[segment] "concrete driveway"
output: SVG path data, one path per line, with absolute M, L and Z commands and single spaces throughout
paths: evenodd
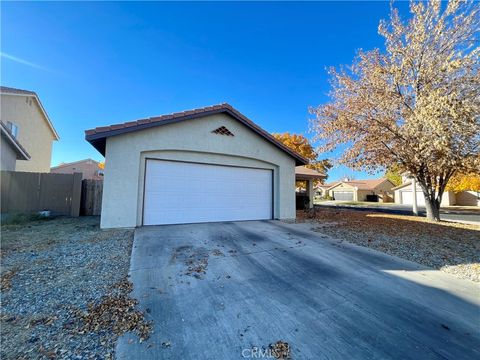
M 131 279 L 134 284 L 134 294 L 149 320 L 154 321 L 154 331 L 149 340 L 141 344 L 133 334 L 122 335 L 117 344 L 117 359 L 227 359 L 260 358 L 264 352 L 256 351 L 280 340 L 290 344 L 292 359 L 480 359 L 480 296 L 478 284 L 457 279 L 447 274 L 308 231 L 308 224 L 287 224 L 275 221 L 259 222 L 219 223 L 146 227 L 136 230 L 131 263 Z

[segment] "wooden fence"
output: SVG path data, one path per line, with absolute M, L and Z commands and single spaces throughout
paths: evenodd
M 100 215 L 101 213 L 102 198 L 103 188 L 103 180 L 90 180 L 86 179 L 82 181 L 82 192 L 80 214 L 83 215 Z
M 1 171 L 1 213 L 27 213 L 48 210 L 57 215 L 79 216 L 81 195 L 82 173 L 67 174 L 39 173 Z

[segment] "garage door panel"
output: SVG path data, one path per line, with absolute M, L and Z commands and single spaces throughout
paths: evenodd
M 258 169 L 157 160 L 147 160 L 144 201 L 144 225 L 224 221 L 272 219 L 272 170 Z
M 336 200 L 349 201 L 353 201 L 353 192 L 351 191 L 334 191 L 333 193 L 335 201 Z
M 409 204 L 409 205 L 413 204 L 413 192 L 411 191 L 402 191 L 400 192 L 401 196 L 401 203 L 404 204 Z M 417 194 L 417 205 L 420 206 L 425 206 L 425 200 L 424 195 L 422 191 L 417 191 L 416 196 Z

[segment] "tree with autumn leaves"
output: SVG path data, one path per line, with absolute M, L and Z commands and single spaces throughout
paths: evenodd
M 353 168 L 376 171 L 380 166 L 387 169 L 393 166 L 400 172 L 408 174 L 417 180 L 425 196 L 428 219 L 440 221 L 439 209 L 442 197 L 450 180 L 459 174 L 480 173 L 480 68 L 479 56 L 480 5 L 473 1 L 450 1 L 446 4 L 432 0 L 427 3 L 421 2 L 411 2 L 410 7 L 411 16 L 407 21 L 402 20 L 397 9 L 392 8 L 390 20 L 379 23 L 379 34 L 385 38 L 385 50 L 360 51 L 352 66 L 330 71 L 332 87 L 330 103 L 311 109 L 315 117 L 312 124 L 317 139 L 321 144 L 319 151 L 330 151 L 345 143 L 348 147 L 339 161 Z
M 319 155 L 308 139 L 303 135 L 286 132 L 287 133 L 273 133 L 272 135 L 283 144 L 303 157 L 308 160 L 309 164 L 305 166 L 328 176 L 327 172 L 332 166 L 329 160 L 318 160 Z
M 480 174 L 471 173 L 469 174 L 465 174 L 457 173 L 452 177 L 447 185 L 446 190 L 448 191 L 452 191 L 456 193 L 464 191 L 473 191 L 480 192 Z

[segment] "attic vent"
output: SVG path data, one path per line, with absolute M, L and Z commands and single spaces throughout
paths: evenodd
M 222 126 L 212 131 L 212 133 L 222 135 L 230 136 L 234 136 L 235 135 L 226 128 L 227 127 Z

